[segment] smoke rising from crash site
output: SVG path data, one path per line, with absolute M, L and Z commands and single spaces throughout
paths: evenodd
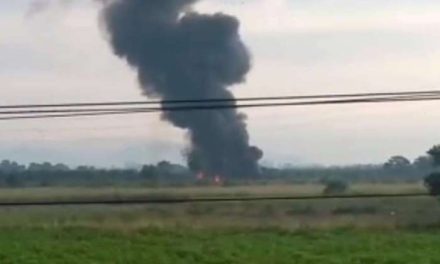
M 239 35 L 239 21 L 234 17 L 219 13 L 211 15 L 202 14 L 192 11 L 191 6 L 198 0 L 116 0 L 105 2 L 102 17 L 109 35 L 109 40 L 116 55 L 124 59 L 137 70 L 138 78 L 144 93 L 150 97 L 156 97 L 162 100 L 197 99 L 210 99 L 217 98 L 234 99 L 233 95 L 228 89 L 231 85 L 243 82 L 251 67 L 250 55 Z M 246 127 L 245 116 L 234 109 L 224 109 L 222 110 L 192 111 L 164 111 L 162 117 L 174 125 L 187 131 L 190 144 L 186 151 L 188 165 L 195 172 L 199 172 L 209 176 L 236 177 L 256 177 L 259 173 L 258 162 L 263 155 L 261 150 L 249 144 L 249 135 Z

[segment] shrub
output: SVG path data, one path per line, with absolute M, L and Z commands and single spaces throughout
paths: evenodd
M 371 206 L 360 206 L 362 207 L 354 206 L 352 207 L 350 206 L 346 207 L 343 207 L 334 209 L 332 212 L 333 214 L 338 215 L 359 215 L 366 214 L 364 215 L 371 214 L 375 214 L 378 212 L 378 208 Z
M 340 194 L 345 193 L 348 189 L 348 184 L 345 182 L 337 180 L 332 180 L 325 182 L 325 188 L 323 192 L 326 195 L 336 194 Z
M 286 215 L 292 216 L 295 215 L 314 215 L 317 213 L 315 209 L 311 206 L 296 206 L 292 208 L 287 210 L 286 213 Z
M 425 178 L 425 185 L 428 189 L 431 195 L 435 196 L 439 196 L 440 194 L 440 172 L 436 172 L 432 173 Z

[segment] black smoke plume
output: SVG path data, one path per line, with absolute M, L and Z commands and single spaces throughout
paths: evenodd
M 243 81 L 251 66 L 249 53 L 239 36 L 239 22 L 236 18 L 219 13 L 212 15 L 201 14 L 191 11 L 191 6 L 198 0 L 117 0 L 105 2 L 103 17 L 115 54 L 126 59 L 130 65 L 137 69 L 139 81 L 146 95 L 160 98 L 164 100 L 224 98 L 233 99 L 233 95 L 227 88 L 232 85 Z M 250 146 L 244 115 L 233 109 L 209 111 L 175 112 L 165 111 L 162 117 L 181 129 L 186 129 L 191 143 L 187 151 L 188 166 L 194 171 L 212 176 L 235 177 L 256 177 L 259 173 L 258 162 L 263 153 L 256 147 Z

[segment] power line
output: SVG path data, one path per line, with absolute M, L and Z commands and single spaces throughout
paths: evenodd
M 427 193 L 403 193 L 399 194 L 368 194 L 346 195 L 325 196 L 321 195 L 311 196 L 282 196 L 248 197 L 229 197 L 207 198 L 146 198 L 124 199 L 112 199 L 76 200 L 68 200 L 52 201 L 48 200 L 34 201 L 14 201 L 0 202 L 0 207 L 14 207 L 37 206 L 68 206 L 105 205 L 131 205 L 154 204 L 180 204 L 203 203 L 220 203 L 243 202 L 253 202 L 276 201 L 290 201 L 313 200 L 342 199 L 374 199 L 411 198 L 432 197 Z
M 112 112 L 99 112 L 93 113 L 95 112 L 82 113 L 64 114 L 60 114 L 34 115 L 14 116 L 4 117 L 0 117 L 0 121 L 22 120 L 23 119 L 42 119 L 61 118 L 65 118 L 86 117 L 107 116 L 121 115 L 134 114 L 139 114 L 152 113 L 152 111 L 116 111 Z
M 322 104 L 353 103 L 358 103 L 390 101 L 401 101 L 432 100 L 436 100 L 440 99 L 440 94 L 435 96 L 395 96 L 379 97 L 355 99 L 333 100 L 302 101 L 298 102 L 267 103 L 249 104 L 235 104 L 231 103 L 227 104 L 213 104 L 209 105 L 201 104 L 196 104 L 180 106 L 171 106 L 140 108 L 131 107 L 127 108 L 77 108 L 59 109 L 37 110 L 24 110 L 4 111 L 0 111 L 0 115 L 38 114 L 58 114 L 62 113 L 66 114 L 71 113 L 81 113 L 104 112 L 116 112 L 121 111 L 140 112 L 149 111 L 153 112 L 166 111 L 174 111 L 197 110 L 213 109 L 234 108 L 243 108 L 264 107 L 305 105 Z
M 429 96 L 403 96 L 381 97 L 354 99 L 334 100 L 321 100 L 294 102 L 272 103 L 244 104 L 229 104 L 199 105 L 171 106 L 139 108 L 112 108 L 90 109 L 60 109 L 40 110 L 6 111 L 0 112 L 3 117 L 0 117 L 0 121 L 27 119 L 60 118 L 82 117 L 93 116 L 102 116 L 117 115 L 136 114 L 175 111 L 191 111 L 214 110 L 220 110 L 244 108 L 258 108 L 273 107 L 296 106 L 336 105 L 341 104 L 377 103 L 407 102 L 426 101 L 435 101 L 440 100 L 440 96 Z M 12 116 L 8 116 L 4 117 L 4 115 L 14 115 Z
M 72 103 L 50 104 L 34 104 L 12 105 L 0 105 L 0 109 L 34 108 L 49 108 L 72 107 L 88 107 L 111 106 L 147 105 L 160 105 L 179 104 L 202 103 L 216 103 L 235 102 L 258 101 L 268 101 L 291 100 L 321 99 L 348 98 L 354 97 L 358 98 L 365 97 L 392 96 L 406 96 L 417 95 L 421 96 L 440 95 L 440 90 L 429 90 L 427 91 L 416 91 L 394 92 L 372 93 L 362 93 L 340 94 L 307 95 L 301 96 L 283 96 L 261 97 L 250 97 L 228 98 L 216 98 L 194 99 L 170 100 L 131 101 L 96 102 L 88 103 Z

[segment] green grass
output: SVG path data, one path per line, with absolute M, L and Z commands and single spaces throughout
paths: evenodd
M 325 186 L 317 184 L 283 184 L 272 184 L 270 185 L 227 186 L 229 187 L 212 186 L 190 187 L 175 187 L 147 188 L 143 187 L 137 188 L 123 188 L 119 187 L 111 188 L 106 187 L 102 188 L 68 188 L 58 187 L 34 188 L 0 189 L 0 201 L 32 200 L 39 199 L 52 200 L 81 199 L 134 197 L 214 197 L 224 196 L 229 197 L 280 195 L 317 195 L 321 194 Z M 348 194 L 369 194 L 426 192 L 422 183 L 414 183 L 412 184 L 400 183 L 398 184 L 354 184 L 350 186 Z
M 440 204 L 436 199 L 429 197 L 422 198 L 382 199 L 336 199 L 293 201 L 249 202 L 176 204 L 172 205 L 112 206 L 78 206 L 36 207 L 0 207 L 0 227 L 100 227 L 108 229 L 131 230 L 153 227 L 173 227 L 178 226 L 204 228 L 282 228 L 288 230 L 296 230 L 305 228 L 324 229 L 347 227 L 361 227 L 388 228 L 440 226 Z M 277 195 L 310 195 L 322 193 L 322 185 L 266 185 L 262 186 L 159 188 L 40 188 L 18 189 L 0 189 L 0 201 L 85 199 L 157 196 L 190 196 L 203 197 L 222 196 L 229 197 L 250 195 L 254 196 Z M 424 187 L 419 183 L 414 184 L 360 184 L 351 186 L 351 193 L 392 193 L 422 191 Z
M 52 228 L 48 229 L 0 229 L 0 264 L 71 263 L 119 263 L 123 264 L 138 263 L 170 264 L 189 263 L 242 263 L 265 264 L 269 263 L 284 264 L 323 264 L 357 264 L 399 264 L 404 263 L 419 264 L 440 263 L 440 231 L 358 231 L 352 230 L 319 232 L 315 231 L 289 232 L 272 230 L 264 231 L 187 230 L 149 229 L 132 232 L 107 231 L 97 229 L 67 228 Z
M 116 230 L 134 230 L 152 227 L 170 227 L 225 228 L 282 228 L 288 230 L 295 230 L 307 228 L 320 229 L 329 229 L 345 227 L 375 228 L 390 229 L 406 227 L 427 227 L 440 226 L 440 204 L 436 199 L 429 197 L 390 199 L 379 198 L 373 199 L 337 199 L 302 201 L 250 202 L 177 204 L 173 205 L 98 206 L 73 206 L 0 208 L 0 228 L 34 227 L 98 227 Z
M 204 203 L 165 205 L 109 206 L 0 207 L 0 264 L 102 263 L 109 264 L 129 263 L 156 264 L 204 263 L 301 264 L 399 264 L 403 263 L 420 264 L 440 264 L 440 228 L 440 203 L 435 199 L 430 197 L 397 199 L 342 199 L 240 203 Z M 56 188 L 0 190 L 0 200 L 23 200 L 122 197 L 152 195 L 193 196 L 219 196 L 287 194 L 304 195 L 322 192 L 322 186 L 315 185 L 297 186 L 276 186 L 265 186 L 176 188 L 150 189 L 60 189 Z M 380 192 L 390 193 L 422 190 L 421 185 L 353 185 L 351 192 Z

